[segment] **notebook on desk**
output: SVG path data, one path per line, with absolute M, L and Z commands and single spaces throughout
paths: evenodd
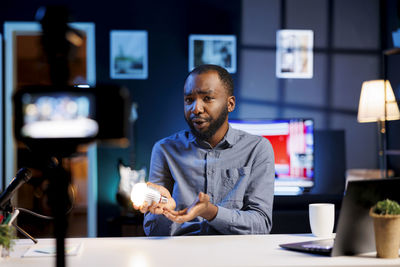
M 375 251 L 375 242 L 373 222 L 369 215 L 369 209 L 377 202 L 387 198 L 400 202 L 400 178 L 392 178 L 388 179 L 379 179 L 355 181 L 350 181 L 343 199 L 336 230 L 336 234 L 335 239 L 326 239 L 284 244 L 280 244 L 281 248 L 304 252 L 330 256 L 353 255 Z

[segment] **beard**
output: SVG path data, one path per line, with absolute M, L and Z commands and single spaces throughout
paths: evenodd
M 207 118 L 207 120 L 209 123 L 209 127 L 201 132 L 196 129 L 193 124 L 192 120 L 190 119 L 188 120 L 185 116 L 185 119 L 190 128 L 192 133 L 199 139 L 205 141 L 209 140 L 218 130 L 223 124 L 225 121 L 228 115 L 228 108 L 226 105 L 221 111 L 216 119 L 215 119 L 211 117 Z

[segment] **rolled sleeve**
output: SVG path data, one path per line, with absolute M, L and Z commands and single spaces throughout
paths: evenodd
M 234 210 L 222 207 L 219 206 L 217 216 L 208 224 L 221 234 L 267 234 L 270 232 L 270 228 L 267 224 L 262 215 L 253 210 L 246 211 L 238 210 Z
M 144 218 L 143 227 L 144 233 L 148 236 L 163 236 L 168 235 L 171 225 L 171 221 L 170 221 L 162 215 L 156 215 L 151 213 L 147 213 Z

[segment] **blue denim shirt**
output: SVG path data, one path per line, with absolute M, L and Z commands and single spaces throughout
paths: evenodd
M 144 221 L 144 230 L 147 235 L 190 235 L 213 234 L 266 234 L 270 232 L 272 225 L 272 212 L 275 174 L 273 149 L 269 141 L 263 137 L 252 135 L 236 129 L 229 127 L 227 134 L 216 147 L 212 148 L 207 142 L 198 140 L 194 137 L 190 131 L 182 131 L 159 141 L 153 147 L 149 177 L 149 181 L 167 188 L 176 202 L 176 210 L 181 210 L 191 205 L 201 191 L 210 195 L 210 202 L 218 207 L 218 212 L 214 220 L 208 221 L 201 217 L 182 224 L 174 223 L 162 215 L 146 214 Z

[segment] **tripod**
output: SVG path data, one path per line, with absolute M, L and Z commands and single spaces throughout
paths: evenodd
M 35 244 L 39 242 L 38 241 L 28 233 L 16 224 L 15 220 L 19 214 L 20 213 L 20 209 L 17 209 L 13 208 L 10 201 L 7 202 L 9 202 L 6 207 L 5 210 L 5 216 L 6 218 L 10 216 L 10 218 L 8 222 L 6 223 L 10 226 L 12 225 L 14 228 L 24 236 L 27 238 L 31 239 Z

